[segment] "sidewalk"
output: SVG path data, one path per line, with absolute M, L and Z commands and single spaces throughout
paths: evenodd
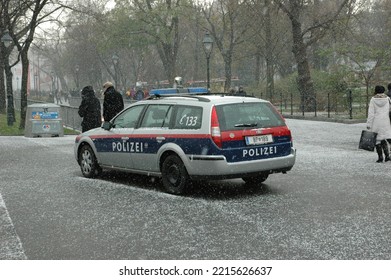
M 313 121 L 333 122 L 349 124 L 366 123 L 366 119 L 350 119 L 348 115 L 343 114 L 339 115 L 333 114 L 328 117 L 328 114 L 323 112 L 318 112 L 316 117 L 314 112 L 306 112 L 304 116 L 300 113 L 294 113 L 293 115 L 284 113 L 282 114 L 284 118 L 289 119 L 297 119 Z

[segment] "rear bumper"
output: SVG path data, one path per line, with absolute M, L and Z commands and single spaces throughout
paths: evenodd
M 194 157 L 190 156 L 186 165 L 189 176 L 194 177 L 224 178 L 239 178 L 246 175 L 266 172 L 271 173 L 286 172 L 292 169 L 295 163 L 296 157 L 296 149 L 292 148 L 290 154 L 286 156 L 259 160 L 247 161 L 231 163 L 227 162 L 224 156 L 214 156 Z

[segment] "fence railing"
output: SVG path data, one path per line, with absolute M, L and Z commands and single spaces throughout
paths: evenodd
M 299 96 L 289 95 L 286 96 L 282 95 L 274 97 L 272 103 L 283 115 L 289 117 L 289 116 L 314 119 L 315 118 L 323 119 L 362 120 L 366 119 L 368 107 L 367 106 L 367 96 L 358 90 L 352 90 L 350 89 L 342 93 L 325 93 L 321 95 L 319 94 L 311 99 L 306 101 L 311 104 L 310 109 Z
M 301 100 L 296 96 L 282 96 L 284 95 L 276 96 L 272 102 L 275 107 L 286 117 L 303 118 L 325 120 L 344 120 L 361 121 L 366 119 L 367 107 L 367 96 L 354 90 L 349 90 L 345 93 L 341 94 L 329 94 L 319 95 L 315 97 L 313 110 L 309 110 L 303 106 Z M 61 113 L 64 125 L 69 128 L 74 130 L 81 131 L 81 123 L 82 119 L 78 114 L 78 108 L 81 102 L 81 97 L 71 97 L 66 100 L 55 100 L 52 102 L 28 99 L 28 105 L 36 103 L 53 103 L 61 106 Z M 16 97 L 14 100 L 14 105 L 16 110 L 20 110 L 20 98 Z M 136 101 L 126 99 L 124 99 L 125 107 L 126 107 Z M 103 105 L 103 100 L 100 99 L 101 105 Z

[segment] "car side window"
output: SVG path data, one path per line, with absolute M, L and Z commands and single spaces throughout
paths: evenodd
M 140 116 L 145 106 L 146 105 L 142 105 L 138 106 L 134 106 L 125 111 L 121 114 L 114 120 L 113 125 L 116 128 L 133 128 L 136 126 Z
M 160 128 L 165 127 L 169 127 L 172 109 L 170 105 L 149 105 L 145 112 L 144 117 L 141 123 L 140 128 L 148 128 L 155 127 Z
M 202 120 L 202 107 L 190 106 L 179 106 L 181 105 L 177 106 L 175 120 L 173 127 L 175 129 L 199 129 L 201 128 Z

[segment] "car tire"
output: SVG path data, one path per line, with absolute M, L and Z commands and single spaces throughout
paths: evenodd
M 242 179 L 248 184 L 254 185 L 259 184 L 263 182 L 268 178 L 269 174 L 270 173 L 266 172 L 264 173 L 259 174 L 261 175 L 253 176 L 243 177 Z
M 190 182 L 189 176 L 185 167 L 181 159 L 176 155 L 169 155 L 164 161 L 162 165 L 162 182 L 165 189 L 168 193 L 175 194 L 184 194 L 188 188 L 188 185 Z
M 79 162 L 81 170 L 82 173 L 84 177 L 88 178 L 92 178 L 100 175 L 102 171 L 102 170 L 98 163 L 95 155 L 92 149 L 89 145 L 85 145 L 81 147 L 79 154 Z

